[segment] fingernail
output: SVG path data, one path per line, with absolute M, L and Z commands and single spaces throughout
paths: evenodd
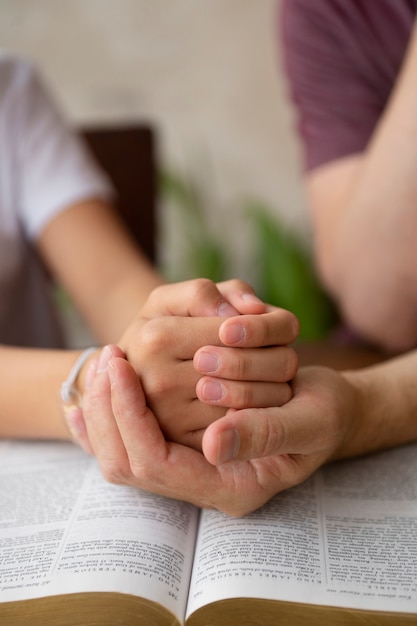
M 112 356 L 112 354 L 111 349 L 107 346 L 105 346 L 101 352 L 98 362 L 97 369 L 97 373 L 100 373 L 106 370 L 109 361 Z
M 94 379 L 96 372 L 98 363 L 98 359 L 93 359 L 88 366 L 86 373 L 85 382 L 85 389 L 86 391 L 90 389 Z
M 210 401 L 214 402 L 222 399 L 225 393 L 225 390 L 223 385 L 215 381 L 208 381 L 204 383 L 202 391 L 203 399 L 206 401 Z
M 65 419 L 69 430 L 73 438 L 77 440 L 84 428 L 84 423 L 83 414 L 81 408 L 74 406 L 65 411 Z
M 112 362 L 110 361 L 108 369 L 108 374 L 111 388 L 114 388 L 116 380 L 116 374 L 114 366 Z
M 199 372 L 204 373 L 213 373 L 217 371 L 219 366 L 219 362 L 217 356 L 211 353 L 207 352 L 202 352 L 198 354 L 197 363 L 197 367 Z
M 224 341 L 230 345 L 237 344 L 244 340 L 246 336 L 246 332 L 244 327 L 239 324 L 231 324 L 224 329 Z
M 252 293 L 243 293 L 242 296 L 241 296 L 244 301 L 264 305 L 263 301 Z
M 225 431 L 218 435 L 217 441 L 218 445 L 217 464 L 221 464 L 233 460 L 237 456 L 240 446 L 240 437 L 239 432 L 235 429 L 231 430 Z
M 218 306 L 217 311 L 217 315 L 221 317 L 230 317 L 234 316 L 238 314 L 238 311 L 227 302 L 223 302 Z

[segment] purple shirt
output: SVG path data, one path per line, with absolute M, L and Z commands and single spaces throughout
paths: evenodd
M 284 66 L 287 73 L 291 95 L 298 114 L 299 131 L 304 147 L 305 169 L 312 169 L 329 161 L 363 151 L 387 103 L 403 60 L 412 28 L 417 6 L 417 0 L 282 0 L 282 8 L 280 16 L 281 42 L 284 53 Z

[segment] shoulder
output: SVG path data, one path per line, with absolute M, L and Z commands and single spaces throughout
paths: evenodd
M 21 223 L 29 238 L 35 238 L 47 222 L 64 209 L 87 198 L 108 198 L 110 187 L 106 179 L 96 165 L 86 147 L 67 119 L 64 111 L 56 100 L 54 92 L 44 81 L 42 74 L 32 62 L 22 58 L 0 53 L 0 143 L 4 152 L 1 167 L 10 174 L 9 181 L 13 179 L 12 192 L 17 192 L 16 205 Z
M 21 56 L 18 56 L 0 51 L 0 112 L 3 119 L 7 118 L 17 132 L 19 127 L 24 128 L 35 119 L 48 111 L 56 109 L 56 105 L 52 98 L 49 90 L 46 86 L 39 70 L 33 62 Z
M 320 165 L 324 162 L 362 151 L 366 144 L 387 102 L 402 63 L 415 17 L 417 0 L 379 0 L 375 2 L 363 0 L 282 0 L 280 19 L 281 43 L 283 51 L 283 64 L 288 80 L 291 96 L 298 112 L 299 132 L 304 144 L 306 161 L 308 168 Z
M 403 56 L 410 34 L 417 7 L 417 0 L 380 0 L 373 2 L 366 0 L 297 0 L 282 0 L 280 19 L 280 27 L 284 49 L 300 58 L 304 55 L 305 63 L 315 60 L 307 58 L 306 53 L 311 52 L 318 58 L 335 63 L 348 59 L 350 65 L 366 67 L 370 56 L 373 60 L 380 57 L 395 66 Z M 380 70 L 377 62 L 376 71 Z
M 0 96 L 3 97 L 12 92 L 29 89 L 31 85 L 39 80 L 39 74 L 37 69 L 33 62 L 23 57 L 11 54 L 4 51 L 0 51 Z

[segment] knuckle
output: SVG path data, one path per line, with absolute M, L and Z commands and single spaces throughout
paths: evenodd
M 171 334 L 170 330 L 170 326 L 166 318 L 156 318 L 148 321 L 142 328 L 140 334 L 140 341 L 141 347 L 145 353 L 151 355 L 160 352 L 166 346 L 167 338 Z
M 285 347 L 284 350 L 285 350 L 284 371 L 285 380 L 291 380 L 296 375 L 298 368 L 298 357 L 297 353 L 293 348 L 289 347 Z
M 130 467 L 132 475 L 135 480 L 135 485 L 142 484 L 151 483 L 154 479 L 153 471 L 151 467 L 147 468 L 137 459 L 133 459 L 131 462 Z
M 154 304 L 159 305 L 161 300 L 162 298 L 163 300 L 164 292 L 166 291 L 167 287 L 166 285 L 158 285 L 151 291 L 148 297 L 148 304 L 152 305 L 153 306 Z
M 294 341 L 297 337 L 300 331 L 300 324 L 298 319 L 295 314 L 288 310 L 283 309 L 282 312 L 283 320 L 283 324 L 284 322 L 286 327 L 286 331 L 288 334 L 288 342 Z
M 83 400 L 83 407 L 84 417 L 88 419 L 92 417 L 94 409 L 101 406 L 101 404 L 103 401 L 103 395 L 108 391 L 109 387 L 109 381 L 107 375 L 101 374 L 103 375 L 97 376 L 92 386 L 84 393 Z
M 207 278 L 198 278 L 191 281 L 191 293 L 189 299 L 189 306 L 188 308 L 192 316 L 203 316 L 207 315 L 212 316 L 214 311 L 217 310 L 223 298 L 216 284 L 211 280 Z
M 225 394 L 222 400 L 222 406 L 229 406 L 235 409 L 240 409 L 251 408 L 258 405 L 256 404 L 254 390 L 252 385 L 230 381 L 228 381 L 223 383 L 225 390 Z
M 159 466 L 153 463 L 143 462 L 139 459 L 132 459 L 130 463 L 131 475 L 131 479 L 130 483 L 136 487 L 151 491 L 156 493 L 161 491 L 161 493 L 166 491 L 169 480 Z
M 151 402 L 155 399 L 160 398 L 178 388 L 178 380 L 172 376 L 172 373 L 160 370 L 154 375 L 149 375 L 143 376 L 143 384 L 148 397 Z
M 155 473 L 151 466 L 146 467 L 139 459 L 134 459 L 130 461 L 127 459 L 123 462 L 117 459 L 106 459 L 100 463 L 101 471 L 106 481 L 112 484 L 119 485 L 134 485 L 138 487 L 155 484 L 156 478 Z
M 293 392 L 291 386 L 285 383 L 281 385 L 281 395 L 282 395 L 281 399 L 280 406 L 284 405 L 288 402 L 290 401 L 293 396 Z
M 122 464 L 118 460 L 114 459 L 106 459 L 100 463 L 100 467 L 102 474 L 107 482 L 120 485 L 128 483 L 129 473 L 127 467 Z
M 209 293 L 213 292 L 213 290 L 217 290 L 215 283 L 211 280 L 207 278 L 198 278 L 191 281 L 191 285 L 194 297 L 199 298 L 204 294 L 208 292 Z
M 259 456 L 264 457 L 280 453 L 279 452 L 285 444 L 286 437 L 284 428 L 280 422 L 275 420 L 273 421 L 269 419 L 265 410 L 264 412 L 264 418 L 262 421 L 262 427 L 260 430 L 260 436 L 258 440 L 258 444 Z
M 259 318 L 260 322 L 257 331 L 257 336 L 256 338 L 259 343 L 259 345 L 264 346 L 271 344 L 270 329 L 266 316 L 262 316 L 258 318 L 257 317 L 256 322 Z
M 246 282 L 238 278 L 228 279 L 227 284 L 233 291 L 240 292 L 248 291 L 253 292 L 253 288 Z
M 241 408 L 250 407 L 254 406 L 254 396 L 253 389 L 251 385 L 239 385 L 239 392 L 236 397 L 240 399 L 234 403 Z
M 298 318 L 290 310 L 279 308 L 273 311 L 270 316 L 267 316 L 269 323 L 265 320 L 265 327 L 264 331 L 266 339 L 270 341 L 271 344 L 276 344 L 278 339 L 279 343 L 283 345 L 293 342 L 299 334 L 300 326 Z
M 177 372 L 175 366 L 171 366 L 171 368 L 161 367 L 155 364 L 153 366 L 149 365 L 146 371 L 143 372 L 141 379 L 143 387 L 151 409 L 157 402 L 160 411 L 161 405 L 160 403 L 164 401 L 169 404 L 172 412 L 177 408 L 171 404 L 174 399 L 183 400 L 190 394 L 194 392 L 194 384 L 192 387 L 187 384 L 187 380 Z
M 241 350 L 236 350 L 232 352 L 232 359 L 230 363 L 230 375 L 235 378 L 239 380 L 245 380 L 248 375 L 248 365 L 247 360 L 245 357 L 245 353 Z

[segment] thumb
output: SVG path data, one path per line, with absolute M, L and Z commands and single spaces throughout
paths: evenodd
M 232 460 L 244 461 L 271 456 L 286 454 L 304 454 L 310 451 L 312 439 L 314 438 L 313 424 L 306 414 L 299 411 L 293 400 L 281 407 L 235 410 L 229 410 L 225 416 L 209 425 L 204 434 L 202 442 L 203 453 L 208 461 L 215 466 Z

